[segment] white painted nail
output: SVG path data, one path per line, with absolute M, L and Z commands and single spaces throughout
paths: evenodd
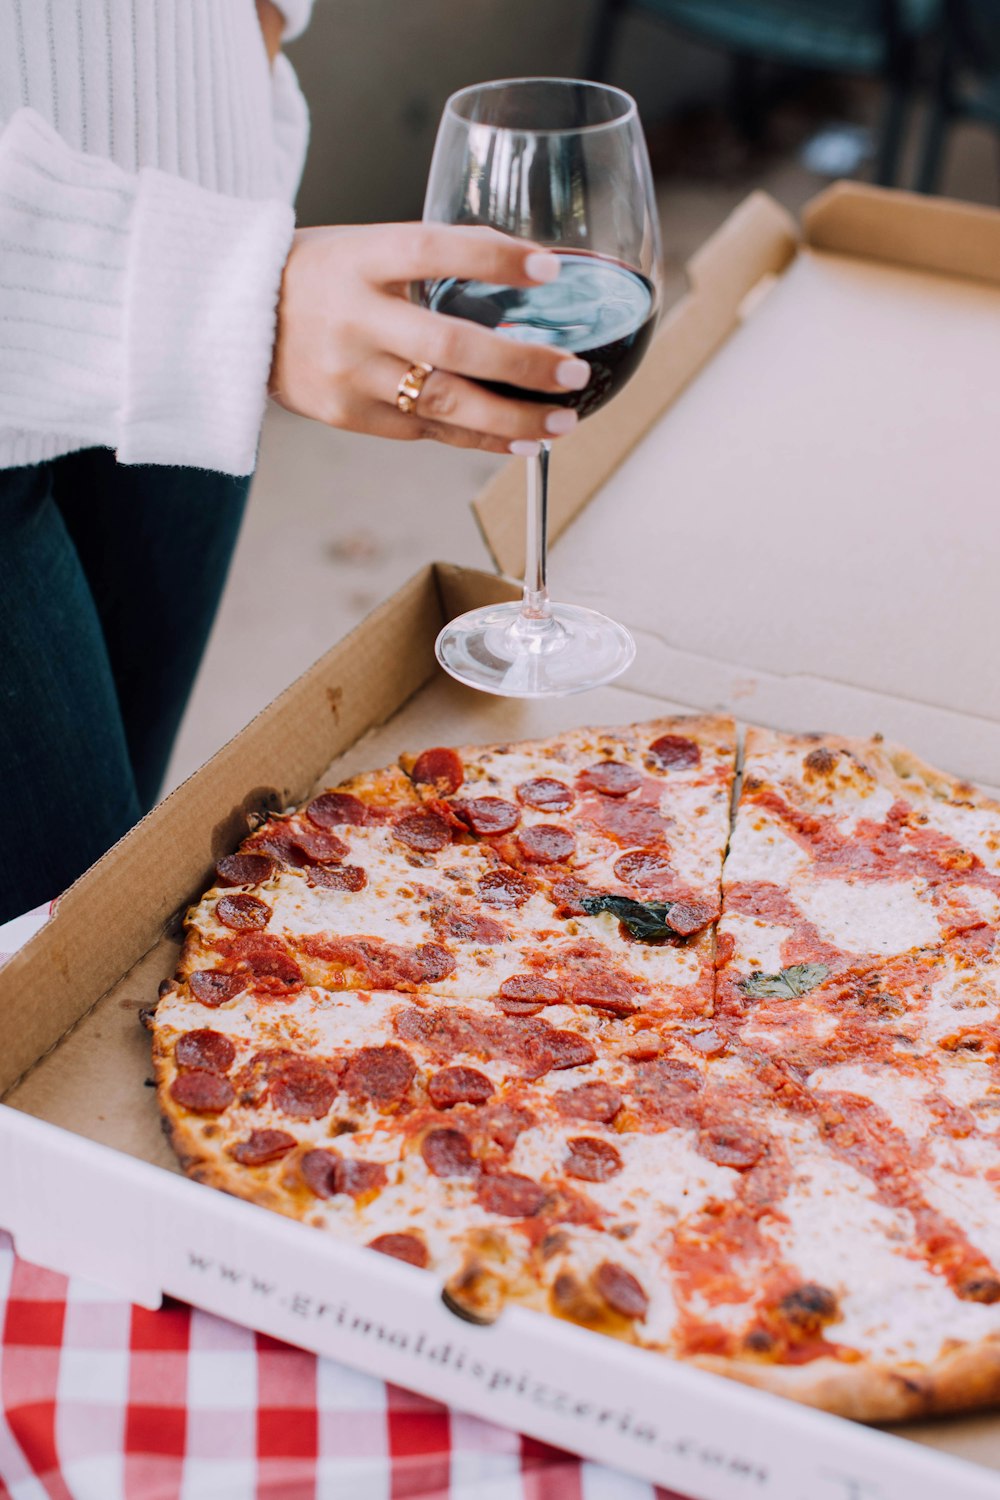
M 535 457 L 541 452 L 541 445 L 538 441 L 521 440 L 517 440 L 510 443 L 509 450 L 513 455 L 528 458 Z
M 575 390 L 583 390 L 590 380 L 591 370 L 589 364 L 580 359 L 567 359 L 560 362 L 556 369 L 555 376 L 556 383 L 566 389 Z
M 562 410 L 551 413 L 546 420 L 546 431 L 554 435 L 564 435 L 571 431 L 577 424 L 578 419 L 575 411 L 569 410 Z
M 544 252 L 533 252 L 526 257 L 524 265 L 525 274 L 534 281 L 544 283 L 554 281 L 560 274 L 560 263 L 556 255 Z

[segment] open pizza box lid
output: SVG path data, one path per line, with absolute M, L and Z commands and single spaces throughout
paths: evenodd
M 1000 783 L 1000 685 L 992 668 L 994 597 L 990 564 L 1000 553 L 1000 518 L 992 501 L 1000 338 L 1000 213 L 846 187 L 824 195 L 807 212 L 805 246 L 787 216 L 765 197 L 752 197 L 691 263 L 691 293 L 671 312 L 626 399 L 615 402 L 560 446 L 554 466 L 555 580 L 559 594 L 614 612 L 637 631 L 640 655 L 626 680 L 585 697 L 535 704 L 483 698 L 439 676 L 432 656 L 436 631 L 455 612 L 517 594 L 503 578 L 441 564 L 424 568 L 154 811 L 68 892 L 43 930 L 0 971 L 0 1220 L 25 1258 L 100 1282 L 149 1307 L 167 1293 L 702 1500 L 936 1500 L 997 1495 L 1000 1419 L 990 1414 L 878 1433 L 515 1306 L 489 1329 L 458 1322 L 442 1304 L 436 1278 L 183 1179 L 160 1133 L 139 1013 L 175 965 L 182 911 L 246 830 L 248 813 L 289 805 L 337 777 L 393 761 L 402 748 L 544 735 L 581 722 L 616 724 L 692 708 L 728 707 L 744 718 L 795 729 L 882 730 L 946 769 L 989 783 Z M 510 464 L 477 503 L 482 526 L 503 574 L 519 572 L 521 465 Z
M 550 499 L 553 597 L 598 606 L 633 628 L 639 649 L 628 685 L 771 726 L 897 738 L 930 762 L 982 784 L 1000 784 L 1000 673 L 996 668 L 1000 512 L 996 492 L 1000 447 L 1000 212 L 843 183 L 821 194 L 805 209 L 802 241 L 789 216 L 763 193 L 750 197 L 689 264 L 690 293 L 667 315 L 628 396 L 611 404 L 554 449 Z M 511 463 L 477 501 L 476 514 L 500 572 L 518 578 L 523 564 L 523 477 Z

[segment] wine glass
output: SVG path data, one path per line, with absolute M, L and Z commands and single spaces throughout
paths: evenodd
M 489 82 L 462 89 L 447 100 L 436 141 L 423 213 L 424 221 L 487 226 L 540 243 L 559 257 L 561 274 L 553 282 L 521 289 L 450 278 L 423 285 L 423 304 L 443 313 L 475 320 L 510 338 L 547 344 L 588 361 L 592 374 L 584 390 L 555 396 L 483 381 L 503 395 L 567 405 L 585 418 L 614 396 L 635 372 L 652 337 L 660 305 L 659 230 L 649 161 L 634 99 L 619 89 L 573 79 L 527 78 Z M 451 621 L 438 636 L 436 650 L 441 666 L 463 683 L 495 695 L 541 698 L 585 690 L 613 680 L 631 664 L 636 648 L 627 629 L 595 610 L 550 601 L 546 582 L 549 442 L 528 463 L 526 566 L 522 602 L 473 610 Z

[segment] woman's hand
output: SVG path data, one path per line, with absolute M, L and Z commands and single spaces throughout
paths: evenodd
M 474 323 L 417 307 L 407 299 L 410 282 L 455 277 L 513 286 L 530 286 L 555 279 L 559 261 L 536 245 L 485 228 L 409 223 L 358 227 L 305 229 L 296 232 L 283 276 L 270 387 L 272 396 L 286 408 L 339 428 L 402 440 L 427 439 L 494 452 L 533 453 L 539 440 L 570 431 L 577 415 L 562 405 L 504 398 L 472 383 L 477 380 L 497 381 L 556 396 L 585 387 L 591 372 L 586 362 L 552 348 L 515 341 Z M 408 369 L 419 361 L 433 366 L 411 415 L 396 409 L 397 386 Z

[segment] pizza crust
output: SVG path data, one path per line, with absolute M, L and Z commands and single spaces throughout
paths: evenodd
M 790 734 L 749 725 L 745 731 L 743 755 L 744 762 L 752 755 L 764 755 L 770 750 L 795 751 L 805 756 L 814 751 L 825 749 L 847 756 L 863 771 L 867 771 L 883 785 L 910 799 L 916 791 L 939 801 L 980 809 L 1000 819 L 1000 801 L 963 779 L 954 776 L 933 766 L 899 743 L 887 740 L 879 733 L 867 738 L 843 736 L 830 733 Z
M 863 1360 L 844 1362 L 826 1357 L 793 1367 L 707 1356 L 693 1357 L 689 1362 L 709 1372 L 724 1375 L 761 1390 L 852 1419 L 868 1423 L 894 1423 L 991 1407 L 1000 1403 L 1000 1329 L 997 1334 L 972 1343 L 959 1345 L 929 1363 L 893 1364 Z

